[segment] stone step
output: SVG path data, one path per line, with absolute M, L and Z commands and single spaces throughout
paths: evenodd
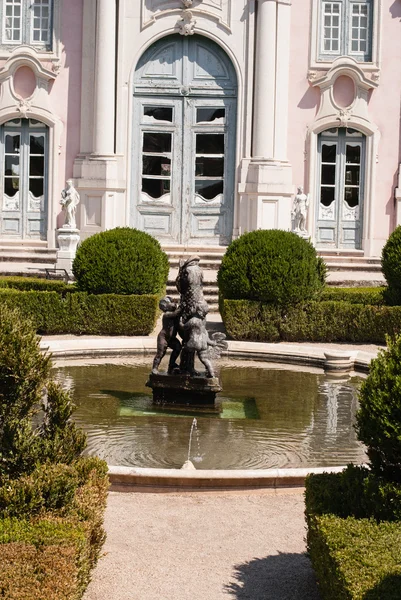
M 342 262 L 334 262 L 332 263 L 326 263 L 328 268 L 328 272 L 337 271 L 355 271 L 376 272 L 381 273 L 381 263 L 372 263 L 358 262 L 352 263 L 346 262 L 348 263 Z

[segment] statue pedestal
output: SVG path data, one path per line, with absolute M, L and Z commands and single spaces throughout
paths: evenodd
M 152 388 L 153 394 L 153 399 L 155 404 L 165 404 L 181 406 L 202 407 L 215 405 L 216 394 L 222 390 L 218 377 L 208 378 L 204 376 L 191 376 L 187 374 L 173 374 L 161 373 L 159 374 L 150 374 L 149 379 L 145 386 Z
M 300 230 L 293 230 L 293 234 L 294 233 L 300 237 L 309 241 L 310 237 L 309 233 L 305 230 L 304 231 Z
M 67 226 L 64 226 L 57 230 L 57 238 L 59 247 L 57 251 L 57 256 L 56 269 L 65 269 L 70 274 L 72 270 L 72 264 L 75 257 L 78 244 L 80 240 L 79 230 L 75 228 L 71 228 Z

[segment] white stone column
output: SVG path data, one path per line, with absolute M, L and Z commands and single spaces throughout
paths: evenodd
M 97 0 L 96 45 L 95 72 L 95 100 L 94 123 L 94 155 L 114 155 L 115 109 L 115 79 L 116 25 L 116 0 Z
M 275 110 L 276 64 L 277 7 L 276 0 L 258 0 L 255 67 L 254 92 L 253 139 L 253 157 L 273 158 L 274 150 Z
M 276 50 L 276 86 L 275 109 L 274 158 L 283 161 L 287 160 L 288 117 L 289 99 L 289 81 L 290 59 L 290 45 L 291 41 L 290 29 L 291 7 L 289 3 L 281 2 L 277 4 L 277 27 Z

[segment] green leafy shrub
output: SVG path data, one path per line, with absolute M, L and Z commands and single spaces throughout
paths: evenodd
M 295 304 L 306 301 L 314 297 L 322 289 L 325 272 L 322 260 L 317 257 L 315 249 L 310 243 L 293 233 L 279 230 L 258 230 L 243 235 L 230 244 L 223 258 L 218 275 L 219 290 L 224 299 L 244 299 L 257 300 L 276 305 L 286 305 Z
M 332 515 L 316 515 L 309 519 L 307 540 L 308 550 L 319 584 L 319 590 L 323 600 L 399 600 L 401 596 L 401 523 L 377 523 L 373 520 L 350 517 L 345 519 Z
M 127 296 L 107 294 L 101 295 L 89 295 L 83 292 L 68 294 L 64 298 L 56 292 L 38 292 L 34 291 L 22 292 L 11 289 L 0 289 L 0 305 L 7 306 L 11 308 L 18 308 L 23 318 L 31 320 L 37 332 L 43 334 L 80 334 L 103 335 L 148 335 L 154 328 L 158 312 L 158 296 L 154 295 L 133 296 Z
M 379 353 L 378 357 L 371 362 L 369 376 L 362 384 L 359 396 L 360 407 L 356 417 L 358 438 L 366 445 L 372 471 L 378 476 L 397 483 L 401 485 L 401 334 L 394 339 L 387 338 L 387 349 Z
M 78 289 L 93 294 L 160 294 L 164 289 L 168 276 L 169 267 L 167 255 L 162 251 L 159 242 L 147 233 L 127 227 L 113 229 L 93 235 L 85 240 L 78 248 L 73 265 L 73 273 L 76 279 Z
M 387 282 L 388 287 L 385 293 L 385 300 L 390 305 L 401 305 L 401 226 L 398 226 L 389 237 L 384 247 L 383 247 L 381 260 L 382 270 Z
M 288 341 L 371 343 L 384 344 L 386 340 L 386 334 L 394 335 L 401 332 L 401 307 L 397 306 L 391 307 L 352 304 L 344 301 L 335 302 L 331 301 L 308 302 L 300 306 L 279 307 L 269 304 L 247 300 L 224 300 L 221 304 L 221 312 L 226 330 L 229 336 L 236 340 L 263 341 L 263 342 Z

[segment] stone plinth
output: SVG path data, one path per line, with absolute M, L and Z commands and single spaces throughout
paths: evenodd
M 72 264 L 76 254 L 77 246 L 80 240 L 80 233 L 78 229 L 65 226 L 57 230 L 57 238 L 59 247 L 57 251 L 57 256 L 56 269 L 64 269 L 70 274 L 72 270 Z
M 149 379 L 145 385 L 153 390 L 153 399 L 156 404 L 166 404 L 186 406 L 214 406 L 215 402 L 216 394 L 222 390 L 219 379 L 215 377 L 211 378 L 207 378 L 203 376 L 191 376 L 187 374 L 150 374 Z

